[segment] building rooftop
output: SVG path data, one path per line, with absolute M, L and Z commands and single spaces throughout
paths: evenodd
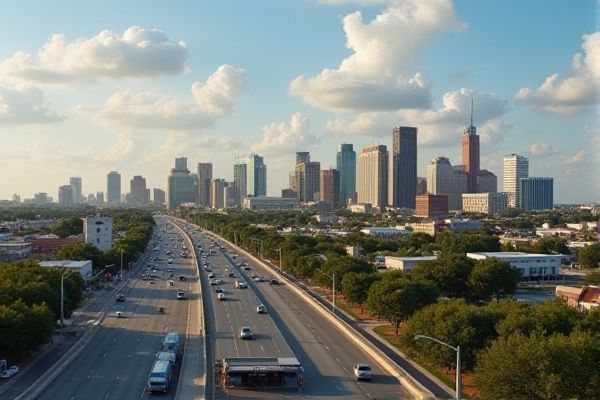
M 388 258 L 401 261 L 430 261 L 437 260 L 437 256 L 423 256 L 407 257 L 403 257 L 387 256 L 384 258 Z
M 91 260 L 83 261 L 74 261 L 66 260 L 58 261 L 60 260 L 57 260 L 53 261 L 43 261 L 39 262 L 39 265 L 45 267 L 52 267 L 75 268 L 81 268 L 87 265 L 90 261 Z
M 516 257 L 520 258 L 525 257 L 555 257 L 560 255 L 548 254 L 529 253 L 521 252 L 473 252 L 471 253 L 467 253 L 467 255 L 471 254 L 484 256 L 489 257 L 498 257 L 507 258 Z

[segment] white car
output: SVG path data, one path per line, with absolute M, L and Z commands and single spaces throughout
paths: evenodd
M 358 381 L 359 380 L 371 380 L 372 374 L 372 370 L 370 366 L 366 364 L 356 364 L 354 367 L 354 374 Z
M 266 314 L 267 312 L 266 306 L 265 306 L 262 304 L 261 304 L 257 306 L 256 311 L 259 314 Z
M 218 300 L 222 301 L 226 300 L 226 298 L 225 293 L 218 293 L 217 296 Z
M 177 292 L 176 297 L 179 300 L 184 300 L 185 298 L 185 292 L 180 290 L 180 291 Z
M 11 378 L 11 377 L 19 372 L 19 368 L 16 366 L 12 366 L 8 368 L 5 371 L 0 374 L 0 377 L 6 379 Z
M 247 284 L 245 282 L 241 281 L 236 281 L 236 288 L 240 289 L 244 289 L 247 288 Z

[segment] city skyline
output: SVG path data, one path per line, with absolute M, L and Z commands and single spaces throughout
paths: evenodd
M 148 188 L 166 189 L 166 176 L 176 155 L 187 156 L 194 173 L 198 162 L 213 164 L 213 177 L 233 181 L 233 164 L 253 153 L 261 155 L 268 167 L 267 195 L 279 195 L 286 188 L 296 151 L 308 151 L 323 171 L 336 166 L 337 145 L 352 143 L 357 154 L 368 145 L 381 144 L 392 150 L 391 130 L 398 125 L 418 128 L 417 176 L 426 177 L 429 160 L 446 156 L 453 165 L 461 164 L 461 139 L 469 121 L 470 96 L 474 101 L 474 123 L 480 136 L 481 166 L 498 176 L 498 191 L 503 187 L 503 157 L 515 153 L 530 159 L 530 176 L 553 176 L 556 203 L 600 202 L 598 128 L 594 113 L 598 99 L 593 90 L 600 78 L 600 37 L 594 17 L 597 3 L 491 1 L 480 4 L 467 1 L 366 1 L 326 0 L 291 3 L 266 1 L 260 11 L 248 3 L 235 1 L 207 5 L 147 6 L 140 2 L 84 5 L 66 3 L 40 4 L 25 1 L 6 4 L 0 19 L 0 35 L 12 38 L 0 47 L 0 145 L 4 150 L 1 164 L 0 199 L 10 199 L 15 192 L 24 200 L 41 191 L 58 200 L 58 189 L 74 177 L 82 177 L 82 196 L 106 190 L 106 176 L 111 170 L 120 172 L 123 193 L 134 175 L 144 176 Z M 58 15 L 52 19 L 30 17 L 32 7 L 38 15 Z M 382 48 L 370 48 L 367 43 L 382 43 Z

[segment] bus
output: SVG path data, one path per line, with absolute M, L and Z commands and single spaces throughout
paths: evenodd
M 170 351 L 176 354 L 177 354 L 180 342 L 179 339 L 179 333 L 177 332 L 168 332 L 163 339 L 161 347 L 162 347 L 162 350 L 166 351 Z
M 168 392 L 171 384 L 172 374 L 172 364 L 167 360 L 157 360 L 154 364 L 150 373 L 148 380 L 148 388 L 149 392 L 159 391 Z

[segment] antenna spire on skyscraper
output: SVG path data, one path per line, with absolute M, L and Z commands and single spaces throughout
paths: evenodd
M 473 127 L 473 97 L 471 94 L 470 99 L 470 127 Z

